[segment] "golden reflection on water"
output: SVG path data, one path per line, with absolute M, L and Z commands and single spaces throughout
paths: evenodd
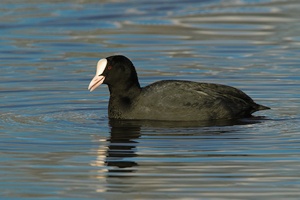
M 97 186 L 96 192 L 106 192 L 106 186 L 105 188 L 107 175 L 108 170 L 106 162 L 107 152 L 108 147 L 107 147 L 104 145 L 101 146 L 95 151 L 96 155 L 97 155 L 96 160 L 91 162 L 90 165 L 97 168 L 96 170 L 96 174 L 94 178 L 96 178 L 98 182 L 99 186 L 98 188 Z M 98 142 L 101 143 L 105 143 L 108 142 L 104 139 L 99 139 Z

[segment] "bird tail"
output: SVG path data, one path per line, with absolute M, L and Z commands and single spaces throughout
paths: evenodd
M 258 104 L 257 105 L 257 110 L 267 110 L 272 108 L 265 106 Z
M 250 111 L 250 115 L 251 114 L 257 111 L 271 109 L 270 107 L 265 106 L 258 104 L 254 103 L 256 104 L 252 105 L 252 107 Z

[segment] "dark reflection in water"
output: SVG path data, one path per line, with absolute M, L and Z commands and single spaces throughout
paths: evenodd
M 117 128 L 117 130 L 125 130 L 130 127 L 137 127 L 142 128 L 140 127 L 162 128 L 178 128 L 205 127 L 222 126 L 226 126 L 243 125 L 250 124 L 261 123 L 261 120 L 266 118 L 263 116 L 254 116 L 250 118 L 236 119 L 221 120 L 199 121 L 164 121 L 156 120 L 158 121 L 152 120 L 122 120 L 110 119 L 109 123 L 110 127 L 111 125 L 112 133 L 114 128 Z
M 184 122 L 178 121 L 163 121 L 141 120 L 117 120 L 113 119 L 109 120 L 110 130 L 110 137 L 107 141 L 109 142 L 105 161 L 106 165 L 114 168 L 109 168 L 108 172 L 107 177 L 128 177 L 128 173 L 132 173 L 136 171 L 135 167 L 140 165 L 133 159 L 138 156 L 138 152 L 136 152 L 137 147 L 139 144 L 139 139 L 142 135 L 141 131 L 143 128 L 158 129 L 166 130 L 166 129 L 176 129 L 175 133 L 180 129 L 181 132 L 189 128 L 195 128 L 195 129 L 203 127 L 205 128 L 214 127 L 219 127 L 241 125 L 248 125 L 257 123 L 261 123 L 262 117 L 254 117 L 252 118 L 243 119 L 227 120 L 205 121 Z M 231 132 L 235 129 L 222 130 L 224 129 L 220 128 L 214 131 L 203 129 L 203 134 L 207 134 L 216 135 L 223 134 L 227 132 Z M 171 135 L 175 141 L 179 135 L 175 134 L 176 135 Z
M 110 138 L 108 139 L 109 143 L 107 154 L 106 162 L 108 166 L 113 166 L 118 168 L 108 170 L 111 172 L 118 172 L 118 173 L 122 172 L 126 173 L 127 172 L 135 172 L 130 168 L 137 165 L 137 163 L 133 161 L 128 160 L 128 158 L 136 157 L 135 149 L 138 142 L 135 140 L 140 137 L 141 133 L 140 134 L 141 127 L 124 123 L 117 121 L 110 121 L 111 130 L 110 134 Z
M 253 155 L 247 153 L 247 151 L 240 151 L 241 146 L 235 144 L 244 141 L 243 134 L 238 133 L 244 130 L 251 127 L 255 124 L 265 122 L 264 117 L 255 117 L 247 119 L 203 122 L 184 122 L 129 120 L 109 120 L 110 134 L 106 141 L 106 146 L 100 145 L 99 150 L 100 154 L 98 158 L 99 169 L 97 177 L 99 184 L 98 192 L 130 192 L 137 195 L 141 192 L 148 192 L 152 194 L 159 195 L 169 191 L 174 190 L 174 198 L 178 195 L 185 196 L 187 191 L 192 191 L 196 194 L 200 194 L 200 188 L 203 187 L 210 191 L 217 187 L 232 187 L 226 186 L 226 182 L 236 181 L 238 175 L 241 180 L 247 179 L 248 174 L 240 173 L 236 174 L 236 170 L 240 170 L 244 167 L 243 160 L 252 159 Z M 229 160 L 236 160 L 234 163 Z

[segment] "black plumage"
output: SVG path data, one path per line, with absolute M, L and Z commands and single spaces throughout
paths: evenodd
M 108 57 L 99 61 L 97 68 L 97 74 L 91 82 L 89 88 L 92 91 L 102 83 L 108 85 L 110 93 L 110 97 L 108 109 L 109 118 L 116 119 L 136 119 L 159 120 L 186 121 L 197 121 L 223 119 L 234 119 L 248 117 L 253 113 L 260 110 L 270 109 L 271 108 L 256 103 L 247 95 L 240 90 L 233 87 L 219 84 L 194 82 L 190 81 L 174 80 L 165 80 L 156 82 L 145 87 L 140 87 L 137 74 L 134 66 L 130 60 L 124 56 L 118 55 Z

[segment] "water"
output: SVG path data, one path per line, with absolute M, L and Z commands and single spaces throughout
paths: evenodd
M 300 138 L 299 134 L 300 110 L 299 70 L 300 36 L 300 3 L 295 0 L 267 0 L 239 1 L 235 0 L 177 1 L 104 1 L 100 2 L 84 0 L 71 2 L 47 1 L 1 1 L 0 16 L 0 52 L 1 66 L 0 93 L 1 97 L 0 114 L 0 173 L 1 177 L 0 194 L 3 199 L 15 198 L 68 199 L 224 199 L 298 199 L 300 194 Z M 232 123 L 186 124 L 151 122 L 109 122 L 107 115 L 108 90 L 104 85 L 91 94 L 86 88 L 95 71 L 95 64 L 99 59 L 113 54 L 123 54 L 131 58 L 137 68 L 141 84 L 145 85 L 161 79 L 177 79 L 221 83 L 240 88 L 261 104 L 272 107 L 272 110 L 257 112 L 255 118 Z

